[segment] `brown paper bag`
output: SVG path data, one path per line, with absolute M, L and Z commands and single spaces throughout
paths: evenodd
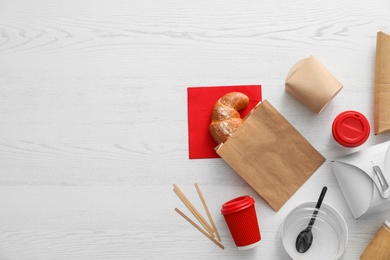
M 316 113 L 320 113 L 329 103 L 342 88 L 343 86 L 313 55 L 308 58 L 297 62 L 290 70 L 286 78 L 285 87 L 287 92 L 296 98 L 306 106 Z
M 386 34 L 382 32 L 377 33 L 376 57 L 375 80 L 374 108 L 374 130 L 375 134 L 380 134 L 390 130 L 390 35 Z
M 323 163 L 325 159 L 266 99 L 256 107 L 251 112 L 246 118 L 242 126 L 224 143 L 217 147 L 217 153 L 277 212 L 287 201 L 301 186 Z

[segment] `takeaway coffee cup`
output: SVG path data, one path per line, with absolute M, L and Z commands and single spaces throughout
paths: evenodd
M 241 250 L 249 249 L 255 247 L 260 242 L 261 238 L 260 231 L 257 219 L 255 208 L 255 203 L 254 199 L 249 196 L 242 196 L 224 203 L 222 206 L 221 212 L 226 222 L 235 243 L 238 249 Z
M 356 147 L 361 145 L 368 139 L 370 132 L 370 126 L 368 121 L 366 117 L 362 114 L 356 111 L 349 110 L 351 111 L 346 111 L 339 114 L 334 120 L 332 126 L 332 133 L 335 140 L 340 144 L 344 146 L 349 148 Z
M 384 222 L 373 238 L 368 245 L 360 257 L 361 260 L 382 259 L 390 259 L 390 224 L 386 219 Z

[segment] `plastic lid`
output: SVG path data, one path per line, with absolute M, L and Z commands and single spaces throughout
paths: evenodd
M 362 114 L 356 111 L 345 111 L 340 114 L 334 119 L 332 127 L 332 132 L 335 140 L 342 145 L 348 147 L 355 147 L 360 145 L 364 143 L 368 139 L 370 132 L 370 126 L 368 121 L 366 117 Z
M 227 202 L 222 205 L 221 213 L 224 215 L 234 213 L 242 210 L 254 205 L 255 202 L 254 199 L 249 196 L 243 196 L 236 198 Z

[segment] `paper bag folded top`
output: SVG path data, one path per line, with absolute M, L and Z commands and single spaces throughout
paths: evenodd
M 303 184 L 323 163 L 325 159 L 272 105 L 266 99 L 252 110 L 238 130 L 224 143 L 217 147 L 217 153 L 277 212 L 287 201 Z
M 377 35 L 376 56 L 375 77 L 375 83 L 374 106 L 374 130 L 375 134 L 380 134 L 390 130 L 390 35 L 386 34 L 382 32 L 378 32 Z
M 287 76 L 285 84 L 286 91 L 296 98 L 309 108 L 315 112 L 320 113 L 341 89 L 343 86 L 313 55 L 308 58 L 297 62 L 290 70 Z
M 332 167 L 341 189 L 344 196 L 355 219 L 356 219 L 366 214 L 390 209 L 390 198 L 389 194 L 390 174 L 390 151 L 389 149 L 390 141 L 388 141 L 360 151 L 349 154 L 332 162 Z M 379 170 L 383 174 L 383 179 L 378 172 Z M 375 165 L 377 168 L 373 169 Z

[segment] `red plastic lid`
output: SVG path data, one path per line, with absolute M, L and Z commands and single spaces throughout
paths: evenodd
M 348 147 L 355 147 L 360 145 L 364 143 L 368 139 L 370 132 L 370 126 L 368 121 L 366 117 L 362 114 L 356 111 L 345 111 L 340 114 L 334 119 L 332 127 L 332 132 L 335 140 L 342 145 Z
M 234 213 L 242 210 L 247 208 L 251 206 L 255 203 L 254 199 L 249 196 L 242 196 L 231 200 L 227 202 L 222 205 L 221 213 L 224 215 Z

